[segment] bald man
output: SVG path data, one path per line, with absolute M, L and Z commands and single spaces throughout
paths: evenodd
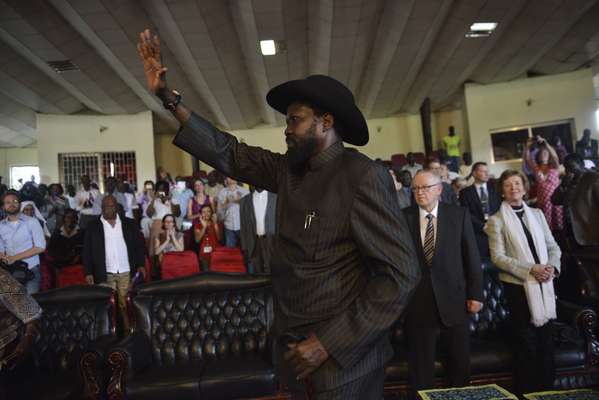
M 116 291 L 119 309 L 125 332 L 129 332 L 129 322 L 126 310 L 126 298 L 131 276 L 138 272 L 145 276 L 146 272 L 144 267 L 145 263 L 144 247 L 134 220 L 127 218 L 121 219 L 117 212 L 118 203 L 115 197 L 111 195 L 105 195 L 102 200 L 101 206 L 102 214 L 91 222 L 86 229 L 83 253 L 83 259 L 87 284 L 98 284 L 110 287 Z
M 417 206 L 402 210 L 406 217 L 418 257 L 422 273 L 422 279 L 417 287 L 415 295 L 406 311 L 405 327 L 408 344 L 408 353 L 410 381 L 413 391 L 433 388 L 434 362 L 436 358 L 436 338 L 440 334 L 448 356 L 445 365 L 451 387 L 468 386 L 470 374 L 468 316 L 481 310 L 483 298 L 481 262 L 469 213 L 466 209 L 439 201 L 443 190 L 439 174 L 431 170 L 421 170 L 416 173 L 412 183 L 412 189 Z

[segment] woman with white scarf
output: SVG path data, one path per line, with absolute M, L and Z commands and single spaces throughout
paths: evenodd
M 533 392 L 552 388 L 555 375 L 553 334 L 552 320 L 556 318 L 556 303 L 553 284 L 553 279 L 559 274 L 561 251 L 553 237 L 541 210 L 529 208 L 523 200 L 528 190 L 528 181 L 522 172 L 512 170 L 505 170 L 499 179 L 498 188 L 504 200 L 498 212 L 489 218 L 484 230 L 488 235 L 492 262 L 500 269 L 499 278 L 503 283 L 512 325 L 515 375 L 514 386 L 518 393 Z
M 46 238 L 50 238 L 52 235 L 48 228 L 46 220 L 33 201 L 25 201 L 21 203 L 21 213 L 30 217 L 35 218 L 40 222 Z

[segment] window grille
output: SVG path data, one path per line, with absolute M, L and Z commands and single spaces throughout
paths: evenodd
M 135 152 L 96 152 L 92 153 L 62 153 L 58 155 L 59 161 L 60 182 L 65 186 L 72 184 L 77 188 L 80 183 L 80 179 L 82 175 L 88 175 L 92 181 L 97 183 L 101 191 L 104 191 L 103 184 L 105 179 L 110 176 L 123 178 L 128 182 L 135 185 L 137 180 Z

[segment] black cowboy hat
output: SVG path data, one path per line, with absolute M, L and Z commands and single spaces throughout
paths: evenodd
M 361 146 L 367 144 L 369 139 L 368 128 L 364 117 L 356 105 L 353 95 L 349 89 L 340 82 L 328 76 L 322 75 L 311 75 L 304 79 L 288 81 L 273 88 L 267 93 L 266 99 L 269 105 L 282 114 L 286 114 L 289 105 L 298 101 L 305 101 L 333 115 L 335 119 L 336 131 L 346 143 Z

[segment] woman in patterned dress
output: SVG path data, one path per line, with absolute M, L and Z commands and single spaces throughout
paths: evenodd
M 541 137 L 538 141 L 538 150 L 534 158 L 530 156 L 530 148 L 534 140 L 529 139 L 523 156 L 530 170 L 534 172 L 536 187 L 536 206 L 542 210 L 549 226 L 552 231 L 558 231 L 563 229 L 563 213 L 562 206 L 556 206 L 552 204 L 551 199 L 554 192 L 560 184 L 559 169 L 559 158 L 554 148 Z

